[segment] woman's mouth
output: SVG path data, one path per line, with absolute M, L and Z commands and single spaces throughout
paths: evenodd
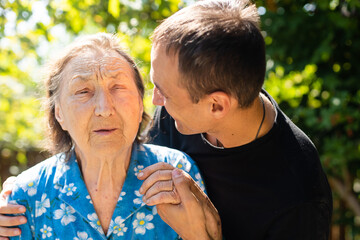
M 109 135 L 116 131 L 118 129 L 116 128 L 108 128 L 104 129 L 99 129 L 92 131 L 99 135 Z

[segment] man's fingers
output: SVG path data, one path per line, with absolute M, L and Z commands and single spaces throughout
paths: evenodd
M 221 239 L 222 234 L 221 229 L 221 221 L 217 210 L 214 206 L 210 200 L 206 195 L 191 177 L 190 175 L 185 172 L 175 168 L 172 172 L 172 178 L 177 192 L 181 200 L 181 205 L 183 205 L 185 210 L 188 212 L 189 216 L 196 216 L 196 214 L 200 214 L 204 217 L 206 225 L 207 233 L 210 237 L 210 239 Z
M 27 210 L 26 209 L 25 207 L 20 205 L 11 204 L 1 205 L 0 203 L 0 214 L 15 214 L 23 213 Z M 1 220 L 1 215 L 0 216 L 0 222 Z
M 137 176 L 138 178 L 142 180 L 147 178 L 149 176 L 155 172 L 159 170 L 171 170 L 175 168 L 171 165 L 167 163 L 161 162 L 158 163 L 154 164 L 147 167 L 140 172 Z
M 198 208 L 200 203 L 202 206 L 204 199 L 204 197 L 202 196 L 200 187 L 195 187 L 199 185 L 197 185 L 190 175 L 183 171 L 179 169 L 174 169 L 172 172 L 172 179 L 174 183 L 175 188 L 181 200 L 181 203 L 185 206 L 187 206 L 186 209 L 191 209 Z M 199 199 L 197 196 L 198 194 L 200 197 Z
M 208 197 L 203 191 L 197 183 L 191 178 L 191 180 L 192 184 L 190 184 L 190 188 L 192 192 L 202 205 L 206 205 L 206 206 L 212 213 L 217 215 L 218 213 L 217 209 L 215 207 L 211 201 Z
M 176 188 L 178 192 L 181 197 L 181 199 L 186 197 L 190 197 L 192 195 L 191 190 L 190 180 L 192 179 L 187 173 L 179 169 L 174 169 L 172 172 L 172 179 Z
M 8 228 L 6 227 L 13 226 L 17 226 L 26 223 L 27 219 L 23 216 L 5 216 L 0 214 L 0 236 L 7 237 L 20 235 L 21 232 L 19 228 Z M 18 205 L 13 205 L 9 204 L 1 207 L 2 213 L 19 213 L 19 207 L 23 210 L 25 210 L 25 207 Z M 2 239 L 6 239 L 8 238 L 4 238 Z M 23 212 L 25 211 L 20 211 Z
M 18 228 L 10 228 L 0 227 L 0 236 L 4 236 L 0 238 L 0 240 L 3 239 L 7 239 L 7 240 L 9 239 L 4 237 L 6 237 L 17 236 L 21 234 L 21 230 Z
M 175 188 L 177 191 L 180 197 L 183 204 L 186 204 L 190 202 L 195 198 L 198 200 L 195 202 L 199 203 L 205 207 L 209 208 L 214 214 L 218 214 L 217 210 L 213 204 L 207 196 L 201 189 L 199 185 L 192 179 L 190 175 L 183 171 L 179 169 L 174 169 L 172 172 L 172 177 Z
M 183 171 L 178 169 L 174 169 L 172 172 L 172 177 L 176 188 L 179 192 L 180 196 L 190 191 L 201 203 L 204 203 L 208 201 L 212 204 L 206 194 L 202 191 L 200 187 L 193 179 L 189 174 Z M 188 195 L 190 199 L 193 196 L 189 195 Z
M 176 191 L 170 191 L 166 192 L 162 192 L 158 193 L 147 199 L 146 200 L 146 204 L 150 206 L 152 206 L 160 204 L 167 204 L 165 203 L 172 204 L 178 204 L 181 202 L 179 197 Z
M 8 216 L 0 215 L 0 226 L 6 227 L 13 226 L 17 226 L 26 223 L 26 217 L 22 216 Z M 0 236 L 3 236 L 1 233 Z
M 149 176 L 147 178 L 143 183 L 139 191 L 141 195 L 142 194 L 145 194 L 148 190 L 149 188 L 153 186 L 156 182 L 161 181 L 171 180 L 172 178 L 172 171 L 170 170 L 158 170 L 154 172 Z
M 144 196 L 143 200 L 148 199 L 154 195 L 159 193 L 162 192 L 172 191 L 174 188 L 174 186 L 172 180 L 167 180 L 169 181 L 159 181 L 157 182 L 153 185 L 147 190 L 145 195 Z

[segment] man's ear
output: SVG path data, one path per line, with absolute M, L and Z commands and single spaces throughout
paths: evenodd
M 212 115 L 217 119 L 223 118 L 229 111 L 231 106 L 231 96 L 230 96 L 226 93 L 222 91 L 217 91 L 208 95 L 210 102 L 210 110 Z
M 55 117 L 58 122 L 64 131 L 68 131 L 67 130 L 64 123 L 64 118 L 61 107 L 60 107 L 58 103 L 55 103 Z

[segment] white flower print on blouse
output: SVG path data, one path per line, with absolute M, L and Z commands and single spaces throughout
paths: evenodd
M 152 214 L 155 216 L 157 214 L 157 210 L 156 206 L 153 206 L 152 210 Z
M 133 198 L 133 203 L 136 204 L 144 204 L 142 200 L 142 196 L 137 189 L 136 191 L 135 189 L 134 194 L 138 197 L 134 199 Z
M 26 184 L 28 185 L 22 186 L 23 191 L 28 193 L 28 197 L 29 195 L 30 197 L 35 195 L 37 192 L 37 183 L 36 185 L 35 181 L 32 181 L 28 183 Z
M 48 210 L 45 209 L 50 207 L 50 202 L 48 198 L 47 197 L 46 193 L 44 193 L 41 198 L 41 201 L 36 201 L 35 204 L 36 209 L 35 212 L 35 217 L 39 217 L 40 216 Z
M 40 231 L 42 234 L 42 238 L 44 239 L 48 237 L 51 237 L 52 235 L 52 229 L 49 225 L 49 227 L 46 225 L 44 225 L 43 228 L 40 229 Z
M 124 234 L 127 230 L 129 228 L 125 227 L 125 222 L 124 224 L 125 219 L 123 219 L 119 216 L 115 218 L 114 222 L 112 221 L 111 225 L 110 223 L 110 228 L 114 229 L 112 230 L 114 231 L 112 232 L 118 236 L 124 236 Z
M 126 192 L 121 192 L 119 197 L 118 200 L 118 201 L 122 201 L 123 200 L 123 196 L 127 195 L 126 194 Z
M 153 215 L 149 214 L 145 216 L 145 213 L 141 212 L 139 212 L 136 214 L 136 218 L 133 222 L 133 228 L 135 229 L 135 233 L 138 234 L 144 235 L 146 232 L 146 230 L 149 230 L 154 229 L 154 224 L 150 222 L 153 218 Z
M 200 175 L 200 173 L 196 173 L 198 174 L 195 174 L 196 182 L 198 184 L 202 191 L 206 190 L 205 189 L 204 183 Z
M 190 165 L 186 158 L 183 157 L 177 160 L 179 161 L 175 162 L 174 163 L 176 168 L 178 168 L 187 172 L 189 172 L 191 167 L 191 163 Z
M 90 204 L 93 204 L 92 200 L 89 194 L 88 196 L 87 194 L 86 199 L 88 199 Z
M 176 166 L 177 168 L 182 169 L 183 168 L 183 164 L 182 163 L 178 163 Z
M 135 176 L 139 176 L 138 175 L 144 168 L 144 166 L 142 165 L 138 165 L 138 166 L 134 168 Z
M 76 221 L 76 217 L 73 215 L 75 212 L 75 210 L 70 206 L 65 206 L 67 205 L 63 203 L 61 204 L 60 205 L 60 209 L 54 211 L 54 219 L 61 219 L 61 224 L 64 226 L 68 225 L 69 223 L 74 222 Z
M 26 205 L 27 210 L 25 216 L 29 219 L 33 219 L 35 226 L 30 223 L 22 226 L 22 239 L 55 240 L 95 240 L 99 238 L 104 239 L 155 239 L 177 239 L 177 235 L 158 215 L 156 207 L 152 206 L 146 206 L 138 190 L 142 182 L 135 175 L 134 169 L 139 173 L 148 166 L 160 160 L 166 162 L 170 162 L 175 168 L 180 162 L 196 182 L 195 174 L 199 172 L 196 166 L 192 165 L 192 161 L 183 157 L 181 153 L 155 146 L 144 146 L 145 152 L 139 154 L 135 147 L 133 157 L 129 167 L 129 176 L 124 183 L 123 190 L 117 197 L 118 201 L 114 211 L 114 216 L 105 235 L 98 217 L 94 210 L 90 195 L 82 178 L 78 167 L 75 162 L 75 154 L 65 163 L 52 159 L 45 161 L 43 165 L 28 171 L 29 178 L 25 178 L 26 182 L 20 181 L 9 199 Z M 71 166 L 62 176 L 56 169 L 66 163 Z M 149 152 L 151 148 L 159 148 L 159 155 L 155 156 Z M 37 193 L 30 197 L 33 191 Z M 49 182 L 48 179 L 56 179 Z M 24 186 L 26 191 L 22 191 Z
M 62 166 L 61 164 L 57 170 L 58 172 L 59 170 L 59 173 L 63 174 L 70 169 L 70 168 L 71 167 L 66 164 L 62 164 Z
M 88 214 L 87 217 L 90 221 L 90 225 L 98 231 L 98 232 L 103 233 L 103 231 L 99 220 L 97 215 L 95 214 L 97 213 L 91 213 L 93 214 Z
M 87 232 L 77 232 L 77 237 L 74 237 L 73 240 L 93 240 L 90 236 L 89 238 Z
M 68 185 L 65 185 L 63 189 L 61 191 L 62 193 L 66 193 L 67 197 L 68 196 L 74 195 L 72 194 L 76 191 L 77 187 L 74 186 L 74 183 L 72 183 Z

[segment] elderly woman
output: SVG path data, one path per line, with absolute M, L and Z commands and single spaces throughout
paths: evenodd
M 20 226 L 22 232 L 20 237 L 13 238 L 25 239 L 177 239 L 177 234 L 157 215 L 156 208 L 145 205 L 138 191 L 142 183 L 137 177 L 143 168 L 158 162 L 165 162 L 175 166 L 180 166 L 194 178 L 198 171 L 191 159 L 179 151 L 157 146 L 141 144 L 139 140 L 139 126 L 147 118 L 144 112 L 142 98 L 145 90 L 139 72 L 131 58 L 121 49 L 114 36 L 104 33 L 89 36 L 71 45 L 64 54 L 50 65 L 50 71 L 46 80 L 48 126 L 52 149 L 55 155 L 24 172 L 17 178 L 15 186 L 9 200 L 25 206 L 27 210 L 25 214 L 29 222 Z M 164 184 L 169 184 L 169 179 Z

